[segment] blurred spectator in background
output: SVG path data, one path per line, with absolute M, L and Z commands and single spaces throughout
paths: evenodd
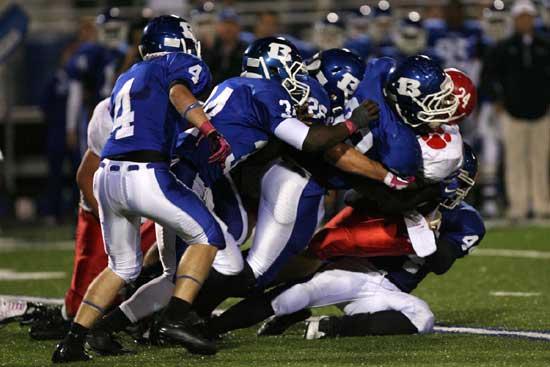
M 67 62 L 66 69 L 69 79 L 66 119 L 67 144 L 70 149 L 77 150 L 82 154 L 87 150 L 86 140 L 87 125 L 93 109 L 98 102 L 110 95 L 114 83 L 127 49 L 128 24 L 120 15 L 120 8 L 110 8 L 96 17 L 97 42 L 84 42 Z
M 270 11 L 266 11 L 259 14 L 257 20 L 254 27 L 254 31 L 256 38 L 261 38 L 274 36 L 279 33 L 279 19 L 277 13 Z
M 314 23 L 312 38 L 313 43 L 318 50 L 325 50 L 335 48 L 341 48 L 346 40 L 345 22 L 342 16 L 335 12 L 330 12 Z
M 489 218 L 497 217 L 500 213 L 500 200 L 502 193 L 500 182 L 499 171 L 502 156 L 501 147 L 501 125 L 494 101 L 489 96 L 484 94 L 486 84 L 492 82 L 485 80 L 487 74 L 482 71 L 480 82 L 479 114 L 477 124 L 478 134 L 481 144 L 481 151 L 479 155 L 479 176 L 478 180 L 482 201 L 481 211 L 484 217 Z M 502 0 L 494 0 L 489 7 L 483 9 L 481 24 L 483 32 L 483 47 L 485 54 L 498 42 L 510 36 L 513 28 L 509 12 Z M 487 61 L 485 56 L 483 62 Z
M 74 179 L 79 162 L 79 155 L 73 150 L 68 150 L 66 144 L 66 108 L 68 92 L 68 77 L 63 66 L 74 51 L 74 44 L 70 44 L 63 51 L 58 68 L 46 87 L 41 105 L 45 122 L 47 126 L 46 144 L 48 165 L 47 192 L 45 213 L 45 219 L 47 223 L 53 224 L 62 220 L 65 207 L 65 201 L 63 197 L 63 192 L 66 186 L 63 171 L 64 164 L 68 159 L 71 168 L 69 181 L 72 191 L 72 200 L 71 207 L 75 208 L 78 201 L 78 190 Z
M 241 72 L 242 55 L 248 45 L 239 38 L 241 29 L 239 16 L 233 8 L 226 8 L 219 14 L 216 29 L 217 35 L 212 48 L 203 53 L 203 58 L 208 65 L 211 65 L 212 80 L 212 84 L 216 85 L 229 78 L 239 76 Z
M 47 128 L 46 145 L 48 165 L 48 171 L 45 210 L 45 219 L 49 224 L 62 221 L 66 204 L 63 194 L 67 182 L 71 189 L 71 199 L 70 208 L 76 209 L 78 200 L 78 190 L 74 179 L 79 163 L 79 154 L 75 149 L 67 149 L 66 139 L 66 113 L 69 79 L 64 66 L 81 45 L 95 40 L 95 17 L 83 17 L 80 22 L 76 39 L 65 47 L 62 53 L 58 67 L 53 76 L 47 84 L 42 97 L 41 107 Z M 63 170 L 65 161 L 69 161 L 70 171 L 69 180 L 65 181 Z
M 372 8 L 365 4 L 358 8 L 350 11 L 346 20 L 346 27 L 347 39 L 344 44 L 344 48 L 348 49 L 360 56 L 366 61 L 372 53 L 372 47 L 370 38 L 368 35 L 369 26 L 372 21 Z
M 381 0 L 377 4 L 373 11 L 373 19 L 372 23 L 369 27 L 369 35 L 375 50 L 379 50 L 382 47 L 390 46 L 392 43 L 391 39 L 393 23 L 393 11 L 389 1 Z M 377 55 L 380 51 L 374 51 Z
M 279 31 L 279 18 L 276 12 L 270 11 L 265 11 L 258 14 L 252 32 L 244 31 L 240 33 L 240 39 L 247 44 L 251 43 L 258 38 L 270 37 L 275 36 L 273 37 L 280 36 Z
M 427 35 L 423 25 L 423 22 L 419 13 L 413 10 L 400 20 L 392 35 L 392 44 L 380 48 L 379 51 L 380 56 L 386 56 L 394 58 L 399 62 L 403 61 L 406 58 L 418 54 L 424 54 L 438 60 L 427 48 Z
M 536 217 L 550 217 L 550 183 L 549 174 L 550 152 L 550 118 L 549 114 L 550 96 L 550 44 L 547 38 L 535 31 L 536 8 L 530 0 L 518 0 L 513 5 L 511 11 L 514 23 L 514 34 L 500 42 L 489 52 L 484 63 L 484 90 L 500 105 L 505 153 L 505 179 L 508 202 L 509 206 L 507 216 L 513 220 L 525 218 L 528 214 L 530 208 Z
M 216 7 L 213 1 L 205 1 L 190 11 L 190 17 L 191 25 L 194 33 L 201 43 L 202 54 L 213 48 L 216 36 L 216 16 L 215 11 Z

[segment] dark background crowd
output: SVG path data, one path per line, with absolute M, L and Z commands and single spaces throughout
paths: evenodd
M 433 57 L 445 67 L 456 67 L 467 73 L 478 85 L 478 108 L 469 121 L 464 122 L 461 130 L 465 138 L 479 153 L 481 170 L 478 188 L 472 198 L 486 217 L 504 217 L 514 222 L 532 218 L 550 219 L 550 114 L 550 2 L 525 0 L 509 1 L 443 1 L 338 1 L 328 0 L 294 1 L 244 1 L 122 0 L 118 1 L 64 0 L 59 1 L 30 0 L 18 3 L 30 19 L 29 31 L 21 45 L 0 66 L 0 146 L 5 159 L 0 164 L 0 222 L 18 221 L 56 223 L 73 220 L 79 197 L 74 178 L 86 140 L 85 124 L 98 98 L 87 92 L 85 87 L 97 83 L 92 72 L 81 80 L 85 88 L 79 126 L 67 122 L 67 106 L 76 52 L 82 45 L 98 43 L 98 15 L 119 18 L 126 24 L 125 43 L 115 46 L 123 55 L 116 69 L 122 70 L 137 60 L 140 32 L 150 17 L 162 13 L 177 14 L 189 19 L 202 45 L 202 56 L 211 69 L 214 85 L 240 73 L 242 52 L 253 39 L 270 36 L 285 36 L 295 43 L 306 60 L 322 49 L 344 47 L 357 53 L 367 62 L 370 58 L 388 56 L 401 60 L 410 55 L 422 53 Z M 0 11 L 9 7 L 8 1 Z

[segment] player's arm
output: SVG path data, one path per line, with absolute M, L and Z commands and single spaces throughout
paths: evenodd
M 351 177 L 350 182 L 355 191 L 354 193 L 346 194 L 346 204 L 353 207 L 375 210 L 385 215 L 392 215 L 401 214 L 407 211 L 416 209 L 419 205 L 439 199 L 440 195 L 440 189 L 439 185 L 431 185 L 425 186 L 416 190 L 410 190 L 396 191 L 380 184 L 377 182 Z
M 341 142 L 361 128 L 366 127 L 368 123 L 377 119 L 379 115 L 379 109 L 377 104 L 372 101 L 368 100 L 356 108 L 350 118 L 343 123 L 333 126 L 324 126 L 320 125 L 308 126 L 295 118 L 288 118 L 283 121 L 275 128 L 274 133 L 281 140 L 299 150 L 306 152 L 318 152 L 326 150 Z
M 77 136 L 78 118 L 82 107 L 83 101 L 83 96 L 84 90 L 81 82 L 73 79 L 69 82 L 68 91 L 68 96 L 66 108 L 66 137 L 67 145 L 71 148 L 76 147 L 77 143 Z
M 438 275 L 441 275 L 447 272 L 454 263 L 456 259 L 462 256 L 456 245 L 442 238 L 436 239 L 437 250 L 432 254 L 426 257 L 426 264 L 432 272 Z
M 344 143 L 340 143 L 325 152 L 324 156 L 325 160 L 344 172 L 353 174 L 383 182 L 388 186 L 395 189 L 402 189 L 408 187 L 410 182 L 399 177 L 388 171 L 382 164 L 367 157 L 350 145 Z
M 226 158 L 231 152 L 230 146 L 225 139 L 213 126 L 201 106 L 199 102 L 188 88 L 183 83 L 176 83 L 170 87 L 169 96 L 170 100 L 176 109 L 185 119 L 198 128 L 202 135 L 208 138 L 213 153 L 209 159 L 209 163 L 219 162 L 223 166 Z
M 93 178 L 94 174 L 99 167 L 100 161 L 100 157 L 93 152 L 92 150 L 88 149 L 83 158 L 77 171 L 76 180 L 77 184 L 83 195 L 85 201 L 90 207 L 94 215 L 99 219 L 98 203 L 93 194 Z

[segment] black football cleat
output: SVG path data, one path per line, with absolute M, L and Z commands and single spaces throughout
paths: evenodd
M 184 320 L 180 321 L 174 321 L 162 319 L 152 327 L 156 330 L 152 332 L 158 340 L 160 344 L 175 343 L 179 344 L 186 348 L 191 354 L 212 355 L 216 353 L 217 349 L 215 343 L 207 339 L 203 335 L 204 321 L 197 316 L 195 312 L 191 311 L 186 316 Z
M 92 330 L 86 337 L 87 344 L 91 350 L 103 356 L 113 356 L 135 354 L 137 353 L 135 351 L 126 349 L 114 338 L 112 334 L 107 332 L 103 330 Z
M 304 309 L 288 315 L 272 318 L 266 322 L 258 329 L 257 334 L 259 336 L 273 336 L 282 335 L 288 328 L 297 323 L 305 320 L 311 316 L 311 311 L 308 309 Z
M 82 343 L 75 343 L 68 334 L 66 338 L 62 342 L 57 345 L 55 350 L 52 356 L 52 363 L 65 363 L 81 361 L 87 361 L 91 359 L 91 358 L 87 353 Z
M 35 314 L 32 321 L 28 323 L 30 325 L 29 334 L 32 339 L 39 340 L 61 340 L 68 333 L 70 326 L 70 321 L 64 319 L 61 313 L 61 308 L 59 307 L 46 307 L 42 308 L 37 312 Z

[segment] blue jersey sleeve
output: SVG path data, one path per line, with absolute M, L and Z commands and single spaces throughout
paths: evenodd
M 77 51 L 70 58 L 65 66 L 65 70 L 67 74 L 70 79 L 82 80 L 85 76 L 91 69 L 95 62 L 94 58 L 95 54 L 93 45 L 87 43 L 79 47 Z
M 265 129 L 273 133 L 280 123 L 289 118 L 296 118 L 296 113 L 291 100 L 287 92 L 279 84 L 274 83 L 268 88 L 259 88 L 253 91 L 253 99 Z
M 454 209 L 442 211 L 442 224 L 440 230 L 440 238 L 457 246 L 462 257 L 466 256 L 469 252 L 481 242 L 486 232 L 484 224 L 480 214 L 471 206 L 464 202 Z
M 166 79 L 168 86 L 178 83 L 182 83 L 195 95 L 201 94 L 209 85 L 211 80 L 211 75 L 208 67 L 200 58 L 184 53 L 171 53 L 166 57 L 167 69 Z

